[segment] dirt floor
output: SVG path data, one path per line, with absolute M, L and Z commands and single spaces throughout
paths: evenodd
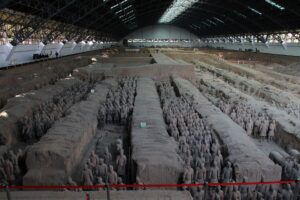
M 68 191 L 54 192 L 45 191 L 47 192 L 11 192 L 11 198 L 15 200 L 81 200 L 86 199 L 86 194 L 89 194 L 91 200 L 97 199 L 98 200 L 107 200 L 107 191 L 91 192 L 72 192 Z M 152 190 L 143 190 L 141 191 L 111 191 L 110 196 L 112 200 L 192 200 L 190 193 L 186 191 L 174 191 Z M 0 192 L 0 197 L 2 200 L 6 200 L 6 196 L 5 192 Z
M 46 85 L 55 83 L 58 79 L 63 78 L 67 76 L 71 73 L 74 68 L 87 65 L 91 63 L 91 60 L 89 56 L 70 56 L 70 57 L 33 64 L 29 64 L 27 65 L 0 71 L 0 98 L 1 102 L 0 107 L 1 109 L 6 103 L 7 99 L 12 97 L 18 94 L 41 88 Z
M 298 152 L 300 144 L 300 85 L 299 74 L 300 58 L 240 52 L 221 51 L 205 49 L 188 50 L 184 49 L 161 49 L 159 58 L 151 57 L 150 51 L 144 49 L 140 52 L 130 53 L 120 49 L 115 49 L 108 51 L 100 51 L 38 63 L 0 71 L 0 106 L 5 108 L 7 99 L 18 94 L 41 89 L 50 84 L 58 84 L 60 78 L 67 77 L 71 72 L 74 79 L 92 87 L 84 86 L 87 98 L 75 98 L 77 93 L 85 93 L 72 87 L 68 92 L 70 98 L 54 98 L 42 105 L 34 104 L 29 112 L 33 116 L 29 119 L 16 108 L 16 115 L 10 116 L 2 109 L 0 113 L 0 120 L 5 121 L 12 117 L 17 118 L 12 125 L 17 135 L 28 133 L 39 133 L 39 123 L 46 124 L 45 133 L 30 143 L 23 142 L 22 152 L 15 151 L 20 147 L 0 146 L 5 148 L 0 164 L 1 170 L 6 168 L 6 160 L 12 163 L 14 171 L 19 166 L 22 173 L 15 173 L 16 180 L 6 179 L 12 184 L 21 184 L 23 175 L 30 172 L 29 178 L 44 177 L 44 171 L 49 184 L 72 185 L 102 185 L 106 181 L 112 184 L 183 183 L 195 183 L 199 181 L 212 181 L 221 182 L 226 179 L 214 177 L 214 172 L 221 174 L 226 170 L 228 160 L 232 164 L 230 180 L 243 181 L 242 175 L 248 177 L 250 181 L 261 181 L 263 175 L 268 182 L 286 177 L 286 158 L 297 158 L 291 155 L 288 136 L 294 136 L 292 147 Z M 191 194 L 195 197 L 201 193 L 200 189 L 186 191 L 176 191 L 171 189 L 126 191 L 110 190 L 112 199 L 192 199 Z M 91 195 L 91 199 L 106 199 L 106 191 L 61 192 L 14 192 L 12 194 L 13 199 L 83 199 L 87 192 Z M 252 130 L 249 134 L 246 127 L 249 118 L 258 119 L 261 115 L 268 124 L 266 136 L 257 137 Z M 104 182 L 98 184 L 98 178 L 102 176 L 98 167 L 100 158 L 104 158 L 107 168 L 111 165 L 113 169 L 107 169 Z M 208 177 L 196 179 L 190 173 L 198 171 L 201 163 L 210 172 Z M 232 115 L 233 109 L 239 103 L 242 111 L 253 112 L 239 115 L 242 120 Z M 276 152 L 283 157 L 283 161 L 279 163 L 268 156 L 272 152 Z M 271 136 L 271 120 L 276 120 L 275 136 Z M 230 105 L 230 112 L 226 113 L 219 102 Z M 297 170 L 298 159 L 293 159 L 294 165 L 287 170 Z M 168 55 L 167 64 L 153 64 L 157 60 L 164 60 Z M 125 168 L 120 167 L 118 162 L 124 161 L 124 154 L 127 160 Z M 213 199 L 216 191 L 211 189 L 208 199 Z M 60 106 L 68 103 L 68 109 L 62 112 Z M 6 194 L 1 191 L 0 197 L 4 199 Z M 287 116 L 282 122 L 278 116 Z M 164 89 L 159 91 L 159 85 L 164 85 Z M 14 150 L 15 157 L 7 150 Z M 98 60 L 92 64 L 92 58 Z M 36 162 L 39 167 L 31 165 Z M 40 178 L 41 183 L 46 179 Z M 67 180 L 70 176 L 73 181 Z

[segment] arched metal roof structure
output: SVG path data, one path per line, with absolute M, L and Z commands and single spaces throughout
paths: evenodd
M 177 3 L 181 3 L 180 9 L 183 10 L 173 20 L 167 23 L 181 27 L 190 31 L 200 37 L 208 37 L 220 35 L 245 34 L 250 34 L 265 33 L 277 31 L 296 31 L 300 26 L 300 0 L 188 0 L 41 0 L 2 0 L 0 3 L 1 12 L 15 12 L 22 13 L 23 17 L 11 17 L 7 14 L 0 13 L 1 20 L 0 25 L 8 22 L 13 26 L 17 26 L 14 30 L 14 43 L 19 43 L 29 38 L 34 34 L 38 32 L 44 32 L 43 39 L 45 42 L 50 41 L 58 37 L 61 33 L 68 39 L 83 40 L 87 38 L 104 40 L 112 38 L 118 39 L 139 28 L 150 25 L 157 24 L 168 8 Z M 181 8 L 189 2 L 191 2 L 187 8 Z

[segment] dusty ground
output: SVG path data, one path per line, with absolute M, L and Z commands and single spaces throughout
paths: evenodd
M 6 100 L 18 94 L 30 91 L 31 90 L 37 89 L 49 84 L 50 83 L 55 83 L 57 79 L 65 77 L 75 68 L 81 66 L 85 66 L 91 63 L 90 57 L 77 56 L 73 56 L 55 60 L 54 60 L 33 64 L 18 67 L 7 70 L 0 71 L 0 108 L 6 104 Z
M 174 191 L 152 190 L 143 190 L 139 191 L 110 191 L 111 199 L 116 200 L 192 200 L 191 196 L 188 192 L 184 191 Z M 107 195 L 106 191 L 92 192 L 75 192 L 65 191 L 63 192 L 33 192 L 35 193 L 29 192 L 12 192 L 11 195 L 12 199 L 17 200 L 82 200 L 86 198 L 86 193 L 90 194 L 90 199 L 107 200 Z M 0 192 L 0 199 L 5 200 L 6 198 L 6 192 Z
M 198 51 L 165 51 L 166 54 L 174 59 L 181 59 L 191 63 L 195 63 L 195 61 L 199 60 L 212 66 L 227 70 L 232 71 L 242 76 L 246 76 L 253 79 L 257 80 L 263 83 L 268 84 L 283 90 L 292 92 L 296 95 L 300 95 L 300 81 L 299 76 L 300 72 L 299 65 L 300 67 L 299 58 L 288 56 L 267 55 L 263 54 L 257 54 L 246 52 L 231 52 L 223 51 L 225 52 L 215 51 L 200 50 Z
M 138 170 L 147 164 L 151 173 L 146 174 L 148 179 L 153 179 L 157 182 L 157 177 L 152 177 L 154 173 L 160 174 L 159 181 L 166 182 L 163 178 L 168 175 L 163 171 L 171 171 L 165 160 L 171 159 L 175 160 L 170 153 L 176 154 L 175 147 L 169 148 L 169 137 L 165 129 L 159 104 L 154 84 L 150 84 L 151 92 L 143 83 L 152 80 L 139 79 L 139 89 L 133 117 L 131 135 L 141 139 L 129 141 L 126 127 L 115 125 L 108 125 L 97 131 L 91 142 L 84 144 L 85 149 L 80 151 L 83 155 L 83 159 L 74 173 L 73 178 L 78 184 L 81 180 L 82 168 L 93 149 L 98 154 L 103 154 L 105 146 L 109 146 L 112 153 L 114 150 L 113 144 L 119 136 L 125 141 L 130 142 L 139 148 L 132 150 L 138 158 Z M 92 57 L 97 58 L 99 63 L 112 67 L 120 67 L 125 75 L 136 75 L 145 76 L 145 71 L 155 78 L 152 73 L 156 70 L 151 65 L 153 61 L 149 52 L 137 53 L 123 53 L 115 51 L 91 53 L 84 56 L 70 57 L 21 67 L 0 72 L 0 98 L 5 99 L 16 94 L 36 89 L 55 81 L 59 77 L 64 77 L 75 68 L 82 67 L 90 64 Z M 297 75 L 300 74 L 298 67 L 300 59 L 276 56 L 272 57 L 268 55 L 247 54 L 227 52 L 212 51 L 208 50 L 198 51 L 178 49 L 166 52 L 174 61 L 184 65 L 188 63 L 196 63 L 195 59 L 210 65 L 236 73 L 239 77 L 249 77 L 265 85 L 270 84 L 283 91 L 293 92 L 295 96 L 300 89 Z M 227 142 L 238 160 L 242 157 L 251 158 L 250 163 L 257 158 L 268 162 L 268 166 L 273 166 L 273 162 L 267 158 L 271 151 L 277 151 L 288 157 L 285 149 L 278 144 L 245 137 L 241 140 L 237 137 L 243 130 L 227 117 L 223 117 L 218 113 L 208 119 L 216 128 L 223 141 Z M 184 192 L 147 190 L 143 191 L 112 192 L 112 199 L 191 199 L 190 195 Z M 85 197 L 85 193 L 60 192 L 36 192 L 32 193 L 20 192 L 13 192 L 13 199 L 81 199 Z M 199 109 L 202 114 L 209 116 L 216 111 L 210 104 Z M 105 192 L 91 192 L 92 198 L 105 199 Z M 149 123 L 147 129 L 141 129 L 139 125 L 143 120 Z M 223 127 L 219 125 L 222 120 L 229 126 L 226 135 Z M 130 159 L 130 153 L 129 144 L 123 143 L 128 158 Z M 156 73 L 162 74 L 161 68 L 175 69 L 163 64 Z M 137 73 L 138 66 L 148 64 L 147 70 L 141 68 Z M 169 158 L 159 159 L 162 155 L 162 148 Z M 72 140 L 72 131 L 68 135 L 64 140 Z M 187 68 L 182 68 L 178 75 L 183 75 Z M 128 177 L 124 182 L 134 183 Z M 108 54 L 109 58 L 104 58 L 102 54 Z M 151 169 L 152 164 L 157 162 L 158 164 Z M 4 197 L 5 193 L 1 191 L 0 196 Z M 237 151 L 236 145 L 242 143 Z M 131 67 L 135 72 L 129 71 Z M 241 157 L 241 152 L 246 155 Z M 168 170 L 163 170 L 167 165 Z M 169 71 L 166 76 L 170 76 Z M 171 162 L 172 166 L 176 162 Z M 185 92 L 190 91 L 186 88 Z M 193 71 L 193 65 L 190 70 Z M 73 144 L 69 146 L 77 146 Z

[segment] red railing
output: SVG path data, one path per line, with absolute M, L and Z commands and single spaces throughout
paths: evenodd
M 40 189 L 44 190 L 49 189 L 89 189 L 110 188 L 171 188 L 192 187 L 198 187 L 205 186 L 205 185 L 209 187 L 224 186 L 231 186 L 252 185 L 261 185 L 282 184 L 289 184 L 296 183 L 296 181 L 294 180 L 288 180 L 286 181 L 280 181 L 258 182 L 239 182 L 231 183 L 233 182 L 227 183 L 218 183 L 196 184 L 120 184 L 104 185 L 82 186 L 0 186 L 0 189 L 19 189 L 23 190 L 30 189 L 35 189 L 39 190 Z

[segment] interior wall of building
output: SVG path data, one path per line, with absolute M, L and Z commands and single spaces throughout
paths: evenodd
M 135 42 L 129 42 L 128 44 L 131 46 L 137 46 L 135 47 L 142 46 L 148 47 L 153 46 L 170 46 L 191 47 L 195 47 L 200 45 L 199 40 L 199 38 L 195 35 L 184 29 L 175 26 L 167 25 L 154 25 L 152 26 L 148 26 L 137 30 L 130 34 L 125 37 L 124 38 L 124 39 L 131 40 L 141 39 L 147 41 Z M 193 41 L 191 42 L 185 42 L 187 41 Z M 171 41 L 173 42 L 168 42 Z
M 75 54 L 106 48 L 109 48 L 113 43 L 105 43 L 107 44 L 102 43 L 94 42 L 96 43 L 88 42 L 90 43 L 81 42 L 77 44 L 76 42 L 69 42 L 64 44 L 62 43 L 52 43 L 45 45 L 43 43 L 33 44 L 24 44 L 13 46 L 10 44 L 0 45 L 0 68 L 21 64 L 32 62 L 34 62 L 33 57 L 34 54 L 45 54 L 49 55 L 49 58 L 54 58 L 56 52 L 61 56 L 65 56 Z
M 57 52 L 61 52 L 60 51 L 64 45 L 64 44 L 60 42 L 61 43 L 55 43 L 47 44 L 43 49 L 41 52 L 43 54 L 45 54 L 49 55 L 50 59 L 51 58 L 55 57 L 55 53 Z
M 215 43 L 208 43 L 210 44 L 203 43 L 202 46 L 207 46 L 215 48 L 222 48 L 230 50 L 241 50 L 243 51 L 251 49 L 254 52 L 258 50 L 259 52 L 264 53 L 282 55 L 296 56 L 300 56 L 300 44 L 296 43 L 290 43 L 286 44 L 274 43 L 267 44 L 261 43 Z

